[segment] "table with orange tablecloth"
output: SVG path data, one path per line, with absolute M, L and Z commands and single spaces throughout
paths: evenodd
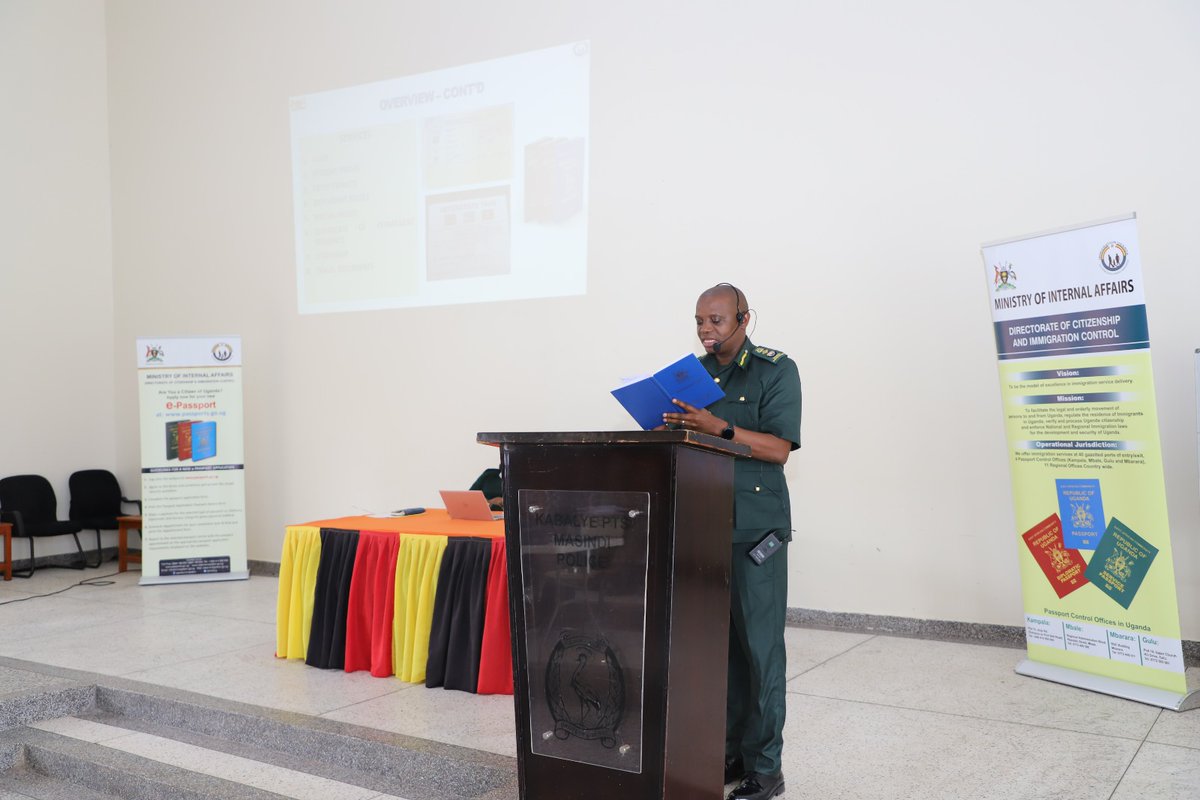
M 513 693 L 506 561 L 502 522 L 452 520 L 443 509 L 428 509 L 424 514 L 399 518 L 346 517 L 288 526 L 282 549 L 277 610 L 277 657 L 303 659 L 310 665 L 352 671 L 368 670 L 378 678 L 393 675 L 405 681 L 483 693 Z

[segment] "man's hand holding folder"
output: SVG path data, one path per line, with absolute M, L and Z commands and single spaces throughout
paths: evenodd
M 643 430 L 650 430 L 662 426 L 664 413 L 678 412 L 679 408 L 671 401 L 676 398 L 698 408 L 704 408 L 724 396 L 722 389 L 716 384 L 695 355 L 689 354 L 650 375 L 642 376 L 628 380 L 612 391 L 613 395 L 631 415 Z

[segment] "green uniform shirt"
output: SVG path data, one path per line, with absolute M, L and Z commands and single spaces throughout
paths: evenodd
M 503 485 L 501 471 L 496 468 L 490 468 L 484 470 L 471 486 L 469 490 L 478 490 L 482 491 L 487 499 L 491 499 L 503 496 Z
M 757 432 L 770 434 L 790 442 L 793 450 L 800 446 L 801 384 L 795 363 L 779 350 L 755 346 L 747 339 L 731 364 L 721 367 L 713 354 L 707 354 L 700 360 L 725 393 L 725 397 L 706 407 L 710 412 L 734 426 Z M 734 542 L 756 540 L 767 530 L 779 530 L 790 536 L 791 523 L 789 494 L 782 465 L 739 457 L 735 461 Z

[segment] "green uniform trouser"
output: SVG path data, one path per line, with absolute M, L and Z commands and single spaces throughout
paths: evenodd
M 734 542 L 732 550 L 726 741 L 726 757 L 742 756 L 746 772 L 772 774 L 780 771 L 785 712 L 786 658 L 784 637 L 787 597 L 787 543 L 761 566 L 756 564 L 746 555 L 762 537 L 752 542 Z

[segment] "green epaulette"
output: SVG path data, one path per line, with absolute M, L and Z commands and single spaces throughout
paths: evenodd
M 761 346 L 757 346 L 750 352 L 755 356 L 765 360 L 773 364 L 777 363 L 786 356 L 785 352 L 775 349 Z

